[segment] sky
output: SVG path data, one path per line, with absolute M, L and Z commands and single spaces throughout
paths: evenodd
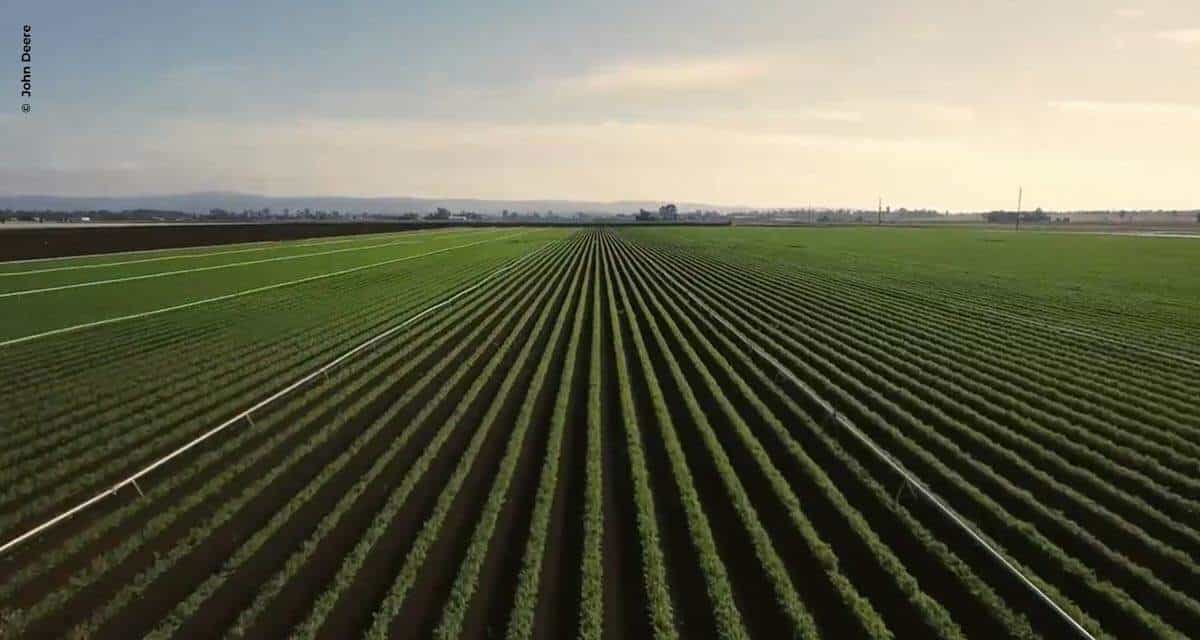
M 889 206 L 964 211 L 1012 208 L 1021 186 L 1029 209 L 1200 208 L 1200 3 L 1195 0 L 909 0 L 728 1 L 522 0 L 351 3 L 281 2 L 0 1 L 0 32 L 10 34 L 10 103 L 0 108 L 0 194 L 123 195 L 228 190 L 279 196 L 309 195 L 681 200 L 733 205 L 873 207 L 879 196 Z M 32 27 L 32 98 L 19 97 L 21 27 Z

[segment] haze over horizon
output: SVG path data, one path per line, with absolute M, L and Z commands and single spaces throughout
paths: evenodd
M 550 2 L 511 0 L 484 4 L 456 1 L 416 6 L 371 3 L 349 8 L 278 2 L 242 3 L 222 0 L 205 4 L 48 2 L 5 10 L 9 32 L 32 26 L 33 111 L 23 115 L 14 91 L 0 121 L 0 193 L 93 196 L 233 191 L 283 197 L 322 192 L 347 197 L 404 197 L 408 194 L 494 200 L 681 201 L 760 207 L 794 206 L 873 207 L 878 195 L 894 207 L 971 211 L 1012 208 L 1018 185 L 1024 185 L 1028 209 L 1195 209 L 1200 204 L 1200 3 L 1182 0 L 971 3 L 920 0 L 901 7 L 876 0 L 785 6 L 771 2 Z

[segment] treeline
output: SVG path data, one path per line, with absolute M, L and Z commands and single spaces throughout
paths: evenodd
M 1200 223 L 1200 211 L 1142 210 L 1138 211 L 1128 210 L 1045 212 L 1040 208 L 1030 212 L 1019 213 L 1021 222 L 1046 223 L 1095 222 L 1116 223 L 1149 222 L 1167 222 L 1182 223 L 1194 221 Z M 984 222 L 995 223 L 1014 224 L 1017 220 L 1018 213 L 1014 211 L 993 211 L 982 214 Z
M 0 209 L 0 222 L 18 221 L 23 222 L 68 222 L 141 220 L 146 221 L 166 221 L 193 220 L 198 218 L 197 214 L 175 211 L 150 209 L 108 210 L 82 210 L 68 211 Z
M 1066 216 L 1056 217 L 1052 217 L 1039 209 L 1033 212 L 997 211 L 988 212 L 983 215 L 984 222 L 1012 224 L 1016 223 L 1019 216 L 1021 222 L 1047 223 L 1054 222 L 1069 222 L 1070 218 Z

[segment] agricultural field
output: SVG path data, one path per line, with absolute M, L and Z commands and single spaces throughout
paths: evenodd
M 1200 632 L 1200 240 L 942 229 L 620 228 L 435 230 L 0 264 L 0 637 L 197 638 L 1188 638 Z

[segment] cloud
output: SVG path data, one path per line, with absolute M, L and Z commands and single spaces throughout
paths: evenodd
M 380 196 L 401 193 L 524 198 L 566 196 L 585 199 L 656 198 L 667 192 L 680 199 L 760 203 L 790 201 L 799 177 L 814 170 L 834 172 L 816 181 L 824 188 L 853 178 L 829 169 L 831 157 L 881 165 L 943 158 L 968 151 L 962 144 L 944 139 L 825 133 L 794 128 L 765 130 L 755 121 L 709 122 L 686 118 L 636 122 L 616 120 L 562 123 L 465 121 L 454 118 L 335 118 L 267 119 L 237 121 L 187 116 L 145 135 L 128 157 L 142 165 L 140 170 L 119 170 L 109 162 L 114 184 L 137 186 L 139 192 L 157 181 L 178 190 L 179 177 L 154 174 L 161 165 L 192 176 L 197 185 L 284 195 L 322 192 Z M 843 197 L 830 192 L 831 202 Z
M 868 154 L 893 154 L 901 156 L 907 154 L 942 153 L 967 150 L 967 144 L 958 139 L 933 137 L 927 138 L 906 137 L 894 138 L 867 136 L 850 136 L 813 133 L 787 134 L 741 134 L 737 132 L 726 133 L 745 143 L 758 145 L 801 148 L 831 153 Z
M 261 122 L 233 126 L 217 121 L 190 121 L 177 127 L 175 137 L 163 143 L 165 148 L 224 149 L 237 143 L 248 144 L 257 151 L 250 161 L 264 167 L 294 163 L 310 157 L 340 157 L 345 165 L 373 161 L 384 148 L 397 157 L 455 158 L 504 156 L 507 162 L 521 163 L 529 157 L 547 158 L 578 154 L 578 149 L 587 149 L 589 154 L 618 159 L 668 157 L 674 162 L 716 157 L 723 152 L 763 153 L 772 150 L 807 150 L 841 153 L 883 153 L 944 152 L 962 148 L 961 141 L 939 137 L 885 137 L 855 134 L 843 135 L 812 131 L 789 131 L 765 129 L 742 122 L 682 121 L 602 121 L 552 124 L 476 122 L 442 120 L 370 119 L 307 119 L 300 122 Z
M 1109 101 L 1069 100 L 1049 102 L 1051 107 L 1062 111 L 1090 113 L 1103 115 L 1140 117 L 1153 116 L 1166 116 L 1196 118 L 1200 118 L 1200 105 L 1195 105 L 1180 103 L 1158 102 L 1131 102 Z
M 975 109 L 966 106 L 936 103 L 919 103 L 912 106 L 920 115 L 929 119 L 944 123 L 954 123 L 958 124 L 975 122 L 976 116 Z
M 837 105 L 798 105 L 763 108 L 756 107 L 709 110 L 697 110 L 685 118 L 694 122 L 722 126 L 735 125 L 741 128 L 769 128 L 809 126 L 819 123 L 836 125 L 841 124 L 857 124 L 865 122 L 865 115 L 861 110 Z
M 795 110 L 791 112 L 794 116 L 800 118 L 833 122 L 859 123 L 863 121 L 864 117 L 862 113 L 857 111 L 834 109 L 816 109 L 805 108 Z
M 732 57 L 726 58 L 629 63 L 595 70 L 567 79 L 561 83 L 560 87 L 570 94 L 586 95 L 721 89 L 744 85 L 767 75 L 770 65 L 764 58 L 752 57 Z
M 882 119 L 889 113 L 911 118 L 915 112 L 903 103 L 826 103 L 810 108 L 862 110 L 866 126 L 842 126 L 830 131 L 819 122 L 763 122 L 761 111 L 722 118 L 666 117 L 653 121 L 498 122 L 447 117 L 216 118 L 197 115 L 174 115 L 127 130 L 99 128 L 85 140 L 66 134 L 48 156 L 79 158 L 66 168 L 39 161 L 39 170 L 13 171 L 0 162 L 0 190 L 107 195 L 229 189 L 278 195 L 322 193 L 371 196 L 425 194 L 483 198 L 676 199 L 770 206 L 815 203 L 834 205 L 872 204 L 877 192 L 904 206 L 930 205 L 945 209 L 998 207 L 987 193 L 998 185 L 1039 176 L 1042 185 L 1031 190 L 1049 195 L 1039 206 L 1094 208 L 1114 206 L 1183 207 L 1194 180 L 1187 150 L 1200 127 L 1171 125 L 1155 129 L 1170 145 L 1145 145 L 1148 126 L 1094 126 L 1087 113 L 1198 113 L 1200 108 L 1176 104 L 1066 100 L 1053 104 L 1082 114 L 1049 122 L 1061 134 L 998 140 Z M 1112 154 L 1113 146 L 1128 152 Z
M 1181 29 L 1162 31 L 1155 34 L 1159 38 L 1184 47 L 1196 47 L 1200 46 L 1200 28 L 1194 28 L 1190 29 Z
M 1136 8 L 1118 8 L 1113 11 L 1113 15 L 1120 18 L 1129 19 L 1135 19 L 1143 17 L 1147 14 L 1144 9 Z

